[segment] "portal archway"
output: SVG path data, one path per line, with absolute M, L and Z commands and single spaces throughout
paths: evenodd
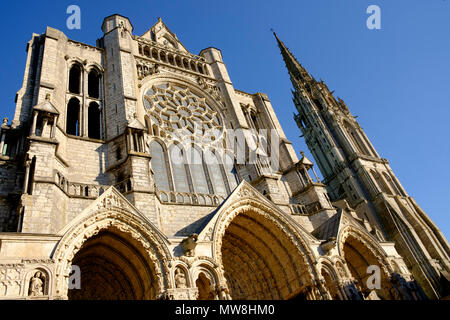
M 80 268 L 81 276 L 81 290 L 73 289 L 68 291 L 68 299 L 73 300 L 143 300 L 156 299 L 158 287 L 154 268 L 150 262 L 146 258 L 146 254 L 142 247 L 138 242 L 128 235 L 114 228 L 109 228 L 87 240 L 73 258 L 72 265 L 76 265 Z
M 104 298 L 92 288 L 94 279 L 101 279 L 105 289 L 110 291 L 117 290 L 123 294 L 113 294 L 114 299 L 160 299 L 171 285 L 169 278 L 169 262 L 171 258 L 167 239 L 154 225 L 138 212 L 132 212 L 126 209 L 128 206 L 125 198 L 114 188 L 110 188 L 93 204 L 84 212 L 58 233 L 62 235 L 53 255 L 53 259 L 57 261 L 55 285 L 55 293 L 60 299 L 75 298 L 90 299 Z M 72 266 L 78 264 L 80 268 L 82 286 L 83 288 L 83 268 L 85 280 L 91 288 L 85 293 L 69 293 L 68 282 Z M 120 290 L 117 281 L 108 281 L 114 277 L 122 278 Z M 105 263 L 109 268 L 101 268 Z
M 344 258 L 352 276 L 356 281 L 356 286 L 366 298 L 372 289 L 367 287 L 367 279 L 372 276 L 373 272 L 368 270 L 370 266 L 375 266 L 379 267 L 380 273 L 380 281 L 379 281 L 381 288 L 375 290 L 380 299 L 394 299 L 391 295 L 392 283 L 391 285 L 390 276 L 392 272 L 389 265 L 385 259 L 383 252 L 367 236 L 350 228 L 342 232 L 345 234 L 342 238 L 340 246 L 341 254 Z
M 232 299 L 246 300 L 265 299 L 288 299 L 306 294 L 308 286 L 314 282 L 310 260 L 311 256 L 300 240 L 299 235 L 294 233 L 277 214 L 262 210 L 261 205 L 255 202 L 255 206 L 249 205 L 244 206 L 228 214 L 228 218 L 223 217 L 223 225 L 217 228 L 225 230 L 218 241 L 220 245 L 220 258 L 229 290 Z

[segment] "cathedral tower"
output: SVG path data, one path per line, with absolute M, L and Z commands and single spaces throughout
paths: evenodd
M 393 172 L 388 161 L 380 156 L 347 106 L 340 98 L 336 99 L 323 81 L 316 81 L 296 59 L 280 39 L 274 34 L 289 73 L 294 88 L 293 100 L 298 112 L 295 116 L 295 120 L 302 132 L 306 142 L 320 169 L 332 201 L 344 199 L 354 208 L 360 218 L 367 219 L 379 228 L 380 236 L 387 240 L 395 242 L 395 246 L 406 260 L 415 277 L 430 297 L 438 297 L 446 294 L 444 289 L 447 275 L 450 270 L 449 256 L 450 252 L 448 243 L 443 234 L 419 206 L 413 198 L 409 196 Z
M 26 49 L 28 53 L 23 84 L 16 97 L 16 114 L 11 124 L 5 117 L 0 129 L 0 299 L 215 299 L 316 299 L 351 300 L 371 299 L 420 300 L 426 298 L 393 243 L 388 241 L 387 223 L 376 214 L 379 203 L 368 201 L 370 195 L 344 153 L 345 148 L 322 121 L 310 139 L 328 139 L 342 172 L 339 180 L 333 180 L 329 174 L 335 168 L 321 144 L 315 153 L 321 170 L 328 170 L 326 176 L 334 202 L 315 173 L 314 165 L 303 153 L 300 159 L 287 139 L 267 95 L 263 93 L 248 93 L 234 87 L 220 49 L 208 47 L 195 54 L 190 52 L 160 18 L 142 35 L 134 34 L 129 18 L 116 14 L 103 19 L 101 37 L 94 46 L 69 39 L 62 31 L 48 27 L 43 35 L 34 34 Z M 407 241 L 414 238 L 426 261 L 422 282 L 438 280 L 438 264 L 446 249 L 430 236 L 435 251 L 426 251 L 428 233 L 438 238 L 439 232 L 418 227 Z M 304 102 L 319 85 L 285 52 L 297 91 L 296 100 Z M 398 214 L 422 215 L 421 211 L 403 208 L 415 205 L 398 185 L 399 190 L 383 196 L 397 222 L 409 219 Z M 365 141 L 368 155 L 354 158 L 366 164 L 387 165 L 376 154 L 361 131 L 357 131 Z M 375 290 L 367 285 L 368 267 L 380 266 L 381 287 Z M 334 101 L 324 84 L 320 84 L 323 95 L 317 97 L 323 106 L 344 107 Z M 348 176 L 356 198 L 341 199 L 340 185 Z M 306 106 L 309 124 L 321 116 L 312 103 Z M 73 276 L 82 280 L 78 289 L 66 280 Z M 411 244 L 400 239 L 391 238 L 404 246 Z

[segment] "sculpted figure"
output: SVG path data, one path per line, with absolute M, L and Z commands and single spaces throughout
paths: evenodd
M 31 278 L 30 282 L 29 291 L 29 296 L 40 296 L 44 295 L 44 278 L 41 271 L 40 273 L 39 271 Z
M 186 278 L 184 272 L 179 268 L 177 268 L 175 272 L 175 283 L 177 288 L 186 288 Z
M 181 243 L 181 247 L 183 248 L 185 255 L 189 257 L 193 257 L 195 252 L 195 248 L 197 244 L 198 235 L 196 234 L 190 234 L 188 238 L 184 239 Z

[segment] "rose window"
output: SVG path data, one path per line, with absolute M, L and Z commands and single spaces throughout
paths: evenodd
M 223 134 L 223 127 L 220 115 L 207 103 L 205 98 L 199 96 L 192 92 L 186 87 L 169 83 L 165 84 L 154 85 L 145 92 L 144 99 L 144 104 L 147 110 L 152 126 L 156 127 L 159 136 L 168 140 L 172 140 L 185 141 L 186 139 L 199 141 L 203 144 L 217 141 Z

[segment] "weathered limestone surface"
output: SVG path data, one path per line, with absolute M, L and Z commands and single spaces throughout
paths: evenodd
M 448 245 L 445 239 L 411 198 L 407 196 L 384 159 L 373 160 L 378 155 L 360 130 L 368 155 L 355 160 L 353 167 L 335 173 L 340 179 L 351 175 L 346 182 L 329 179 L 319 181 L 312 162 L 303 155 L 299 161 L 291 143 L 287 140 L 269 99 L 265 93 L 250 94 L 234 88 L 220 50 L 211 47 L 203 50 L 197 55 L 190 53 L 161 19 L 143 35 L 137 36 L 129 19 L 118 14 L 104 18 L 102 35 L 95 47 L 68 39 L 61 31 L 48 27 L 43 35 L 33 34 L 28 46 L 23 86 L 18 92 L 15 117 L 10 125 L 6 118 L 1 127 L 0 170 L 0 299 L 343 299 L 425 299 L 425 294 L 410 273 L 421 275 L 413 256 L 403 259 L 404 244 L 389 236 L 382 224 L 390 223 L 364 212 L 386 203 L 396 212 L 402 213 L 400 220 L 413 225 L 424 247 L 431 247 L 427 257 L 435 269 L 448 270 Z M 240 160 L 237 150 L 224 144 L 230 132 L 236 130 L 267 130 L 274 146 L 267 154 L 277 153 L 276 168 L 271 167 L 267 158 L 261 155 L 250 161 L 264 142 L 254 143 L 250 134 L 242 141 L 249 148 Z M 380 196 L 375 182 L 370 187 L 357 185 L 357 177 L 370 181 L 371 169 L 390 173 L 392 179 L 382 186 L 392 191 Z M 372 265 L 379 267 L 382 286 L 374 290 L 366 288 L 367 268 Z M 343 163 L 342 151 L 355 147 L 348 140 L 343 146 L 334 146 L 331 152 Z M 426 275 L 418 279 L 422 286 L 436 287 L 437 278 Z M 322 156 L 317 160 L 325 177 L 330 170 Z M 363 191 L 378 198 L 378 202 L 363 201 L 360 195 Z M 71 276 L 81 277 L 81 289 L 71 288 Z M 444 293 L 426 289 L 429 298 L 440 298 Z M 207 153 L 212 151 L 217 162 L 207 162 Z M 344 189 L 346 200 L 336 197 Z M 296 103 L 304 101 L 297 92 Z

